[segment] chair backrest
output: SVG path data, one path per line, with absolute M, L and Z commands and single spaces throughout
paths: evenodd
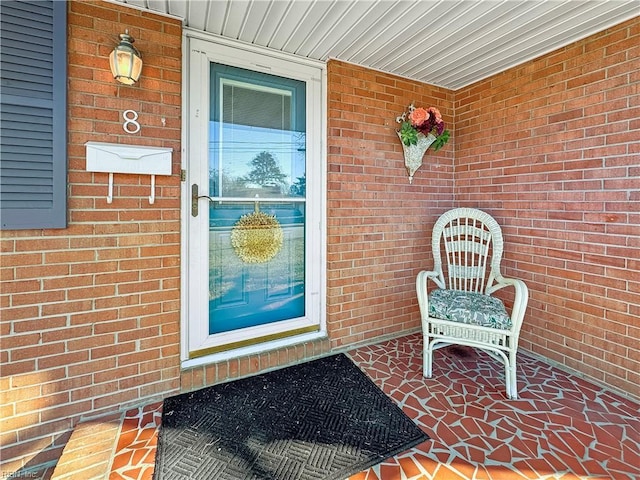
M 444 213 L 436 222 L 432 234 L 432 247 L 434 259 L 434 269 L 439 275 L 438 283 L 441 288 L 445 288 L 480 293 L 485 293 L 493 284 L 496 276 L 500 271 L 500 264 L 503 252 L 503 236 L 499 225 L 488 213 L 472 208 L 457 208 Z M 443 269 L 442 254 L 446 260 L 446 277 Z

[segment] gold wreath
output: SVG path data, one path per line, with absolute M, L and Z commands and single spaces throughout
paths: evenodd
M 237 255 L 246 263 L 265 263 L 275 257 L 282 247 L 283 241 L 283 232 L 279 222 L 273 215 L 269 215 L 259 211 L 241 216 L 232 229 L 231 234 L 231 243 Z

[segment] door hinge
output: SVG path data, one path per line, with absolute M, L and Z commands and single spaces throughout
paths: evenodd
M 185 169 L 181 169 L 180 174 L 180 180 L 184 182 L 185 180 L 186 182 L 186 171 Z

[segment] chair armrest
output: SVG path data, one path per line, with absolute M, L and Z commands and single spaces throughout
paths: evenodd
M 444 288 L 441 284 L 440 278 L 438 272 L 434 271 L 427 271 L 423 270 L 418 273 L 416 280 L 416 288 L 419 306 L 422 318 L 425 319 L 428 317 L 428 293 L 427 288 L 429 279 L 435 282 L 440 288 Z
M 436 271 L 429 271 L 423 270 L 418 273 L 417 280 L 421 282 L 426 288 L 428 280 L 432 280 L 440 288 L 445 288 L 444 284 L 440 281 L 440 274 Z
M 498 290 L 508 286 L 513 286 L 515 290 L 515 294 L 511 317 L 513 325 L 519 329 L 523 319 L 528 302 L 529 293 L 527 285 L 521 279 L 507 278 L 499 274 L 496 278 L 496 283 L 491 287 L 487 289 L 487 293 L 491 294 Z

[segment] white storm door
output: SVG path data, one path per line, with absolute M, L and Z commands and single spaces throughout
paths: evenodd
M 188 220 L 188 359 L 286 338 L 320 332 L 323 327 L 324 298 L 323 183 L 321 69 L 275 57 L 271 58 L 248 50 L 192 38 L 190 44 L 189 92 L 188 177 L 191 205 Z

